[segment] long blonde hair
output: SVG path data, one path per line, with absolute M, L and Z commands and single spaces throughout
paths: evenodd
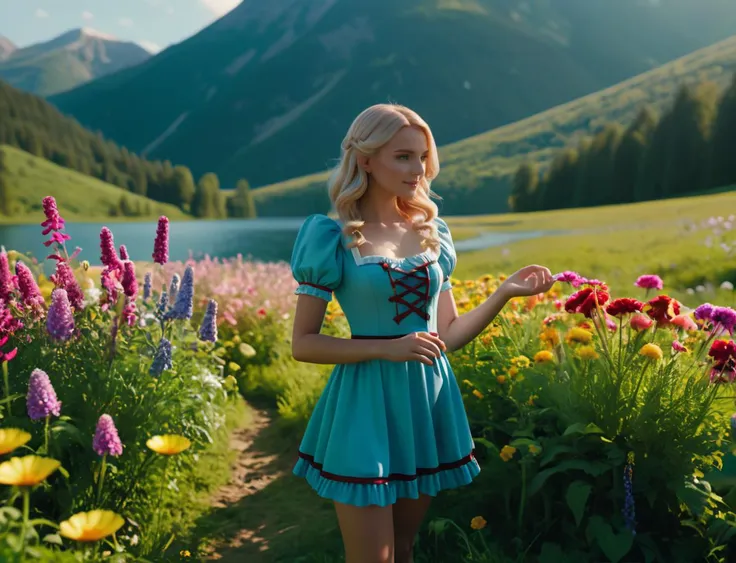
M 431 181 L 439 174 L 439 163 L 436 145 L 430 127 L 416 112 L 404 106 L 396 104 L 376 104 L 362 111 L 352 123 L 341 145 L 341 160 L 334 169 L 328 181 L 329 196 L 342 225 L 344 234 L 353 238 L 349 247 L 360 246 L 365 240 L 360 230 L 364 223 L 359 211 L 358 202 L 368 189 L 368 174 L 358 163 L 359 154 L 367 156 L 373 155 L 401 129 L 408 126 L 418 127 L 424 132 L 428 143 L 428 150 L 425 175 L 411 200 L 398 199 L 397 204 L 399 212 L 423 238 L 421 247 L 438 251 L 439 239 L 434 220 L 438 215 L 438 206 L 429 198 L 437 196 L 430 189 Z

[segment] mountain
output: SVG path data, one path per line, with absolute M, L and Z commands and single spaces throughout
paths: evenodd
M 573 147 L 581 139 L 599 132 L 609 123 L 618 123 L 628 127 L 645 105 L 660 116 L 670 109 L 681 86 L 711 81 L 724 90 L 736 73 L 736 35 L 728 39 L 604 89 L 521 120 L 450 144 L 439 147 L 441 171 L 431 187 L 444 199 L 440 204 L 442 213 L 454 215 L 507 212 L 512 176 L 523 162 L 534 162 L 543 170 L 566 147 Z M 302 216 L 312 213 L 326 213 L 330 207 L 326 189 L 327 171 L 280 182 L 254 190 L 253 195 L 260 216 Z
M 136 43 L 121 40 L 88 28 L 82 28 L 69 31 L 49 41 L 18 49 L 5 50 L 0 39 L 0 79 L 20 89 L 43 96 L 59 93 L 95 79 L 141 63 L 151 56 L 149 52 Z M 6 57 L 2 56 L 2 52 L 7 52 Z
M 15 45 L 8 39 L 0 35 L 0 61 L 3 61 L 10 57 L 11 55 L 16 49 Z
M 245 176 L 254 187 L 323 169 L 338 156 L 339 144 L 352 119 L 363 108 L 377 102 L 396 101 L 416 109 L 431 124 L 438 143 L 445 144 L 510 123 L 600 89 L 728 37 L 736 26 L 736 3 L 729 0 L 621 0 L 613 3 L 586 0 L 327 0 L 244 0 L 238 7 L 200 33 L 137 66 L 49 98 L 59 109 L 130 149 L 157 158 L 186 163 L 196 175 L 212 170 L 227 184 Z

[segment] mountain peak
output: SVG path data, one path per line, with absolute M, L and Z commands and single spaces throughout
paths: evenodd
M 120 39 L 114 36 L 99 31 L 92 28 L 87 27 L 83 27 L 73 31 L 78 31 L 82 35 L 91 38 L 99 39 L 109 41 L 121 41 Z
M 17 48 L 10 40 L 5 37 L 0 35 L 0 61 L 7 59 Z

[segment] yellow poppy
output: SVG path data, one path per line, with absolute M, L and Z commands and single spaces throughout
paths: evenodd
M 68 519 L 60 523 L 60 535 L 73 540 L 83 542 L 92 542 L 97 541 L 114 533 L 124 525 L 124 519 L 116 513 L 108 510 L 94 510 L 89 512 L 82 512 L 75 514 Z
M 146 444 L 148 448 L 157 453 L 164 455 L 175 455 L 180 453 L 189 448 L 191 444 L 190 440 L 182 436 L 174 435 L 162 435 L 158 436 L 155 436 L 149 439 Z
M 487 521 L 481 516 L 477 516 L 471 519 L 471 528 L 475 530 L 480 530 L 486 527 L 487 523 Z
M 579 357 L 584 360 L 591 360 L 598 359 L 599 355 L 593 346 L 588 345 L 582 346 L 578 348 L 576 352 Z
M 34 486 L 44 481 L 48 476 L 59 468 L 61 463 L 54 459 L 41 457 L 34 455 L 29 455 L 22 457 L 14 457 L 0 465 L 0 484 L 16 486 Z
M 8 453 L 27 443 L 31 438 L 31 434 L 23 430 L 11 428 L 0 429 L 0 455 Z
M 647 343 L 640 349 L 639 353 L 644 356 L 654 360 L 658 360 L 663 358 L 663 352 L 661 348 L 657 345 L 653 343 Z
M 535 354 L 534 358 L 535 362 L 539 363 L 550 362 L 554 360 L 554 355 L 550 351 L 546 350 L 541 350 Z
M 502 449 L 500 453 L 500 457 L 506 462 L 508 461 L 513 457 L 516 452 L 516 448 L 508 445 L 505 445 Z
M 591 332 L 585 329 L 578 327 L 572 327 L 568 333 L 566 338 L 569 342 L 588 343 L 592 341 L 593 336 Z

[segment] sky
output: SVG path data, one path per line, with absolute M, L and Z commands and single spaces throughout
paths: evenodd
M 82 27 L 88 27 L 123 40 L 134 41 L 155 52 L 189 37 L 234 8 L 242 0 L 0 0 L 0 35 L 6 37 L 18 47 L 23 47 L 53 38 L 71 29 Z

